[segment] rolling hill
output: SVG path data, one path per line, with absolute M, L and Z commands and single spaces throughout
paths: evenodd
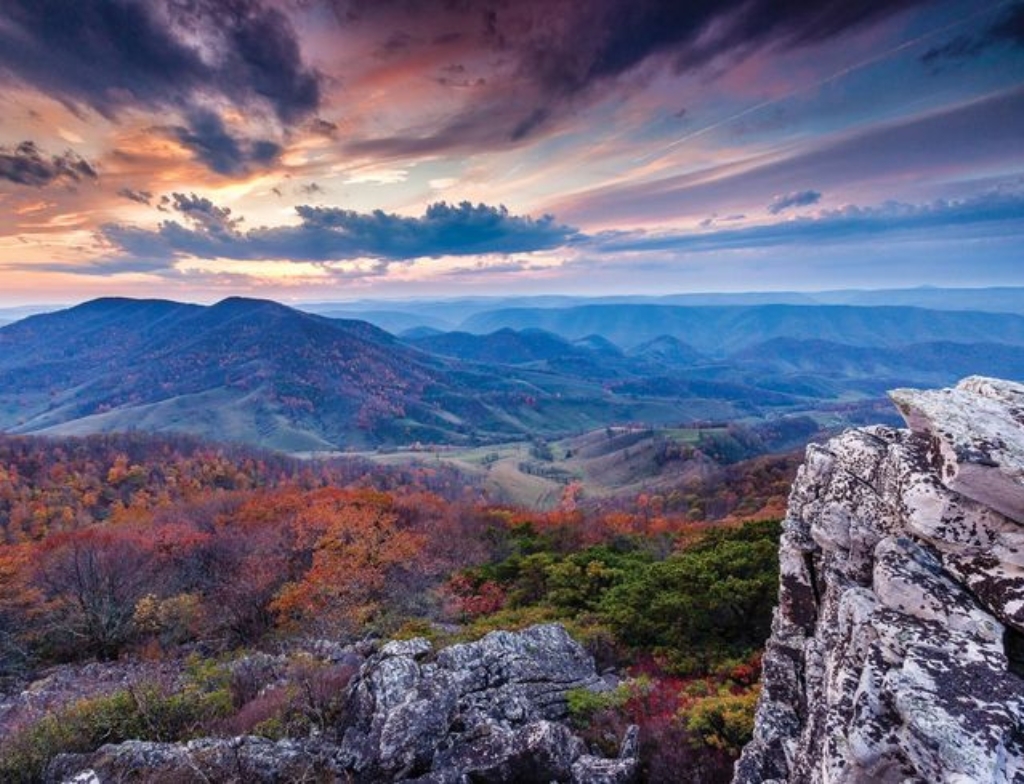
M 208 307 L 153 300 L 101 299 L 52 314 L 38 315 L 0 329 L 0 429 L 15 433 L 78 434 L 126 430 L 181 431 L 291 451 L 337 450 L 386 444 L 491 442 L 582 431 L 614 421 L 674 422 L 687 417 L 673 402 L 640 400 L 608 393 L 600 383 L 545 367 L 509 371 L 508 367 L 435 355 L 406 344 L 366 322 L 323 318 L 267 301 L 232 298 Z M 505 336 L 524 345 L 538 336 Z M 696 406 L 696 416 L 705 416 L 707 407 Z
M 590 355 L 590 350 L 578 348 L 568 341 L 554 334 L 538 329 L 526 329 L 517 331 L 507 327 L 487 335 L 480 335 L 457 331 L 433 334 L 421 337 L 407 337 L 406 342 L 431 353 L 477 362 L 505 364 L 520 364 L 550 361 L 568 357 Z
M 816 339 L 857 346 L 892 347 L 935 341 L 1024 345 L 1024 319 L 1023 315 L 964 311 L 941 311 L 910 307 L 875 307 L 832 305 L 774 305 L 695 307 L 640 304 L 636 305 L 591 305 L 568 308 L 513 308 L 479 313 L 467 319 L 460 328 L 473 333 L 488 333 L 504 328 L 545 330 L 571 340 L 598 333 L 626 350 L 665 335 L 679 339 L 701 353 L 722 357 L 773 338 Z
M 775 380 L 786 379 L 791 383 L 799 379 L 818 385 L 824 396 L 838 396 L 844 390 L 882 396 L 889 389 L 907 386 L 946 386 L 967 375 L 978 374 L 1014 379 L 1024 378 L 1024 346 L 1008 345 L 994 342 L 966 343 L 935 341 L 892 347 L 855 346 L 821 340 L 797 340 L 789 338 L 775 338 L 735 353 L 730 358 L 731 364 L 745 375 L 761 375 L 764 385 L 775 388 Z
M 543 311 L 568 337 L 538 328 L 502 328 L 486 334 L 418 330 L 402 340 L 364 321 L 326 318 L 263 300 L 230 298 L 209 307 L 158 300 L 100 299 L 58 312 L 32 316 L 0 328 L 0 430 L 12 433 L 79 434 L 128 430 L 179 431 L 295 452 L 314 452 L 430 444 L 475 445 L 542 437 L 561 438 L 612 425 L 671 426 L 741 420 L 747 423 L 808 414 L 830 427 L 854 421 L 892 386 L 945 385 L 970 372 L 1024 378 L 1024 317 L 900 308 L 794 306 L 695 308 L 614 305 Z M 637 336 L 658 333 L 623 350 L 607 337 Z
M 438 384 L 439 371 L 430 358 L 412 351 L 384 332 L 364 322 L 340 322 L 300 313 L 272 302 L 231 298 L 208 308 L 165 301 L 97 300 L 65 311 L 30 318 L 0 330 L 2 422 L 9 431 L 70 433 L 132 429 L 178 429 L 286 448 L 326 448 L 360 428 L 371 432 L 377 419 L 422 406 L 425 389 Z M 18 422 L 9 421 L 17 409 Z M 12 397 L 23 404 L 12 407 Z

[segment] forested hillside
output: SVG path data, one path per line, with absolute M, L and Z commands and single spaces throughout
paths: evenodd
M 294 453 L 406 448 L 427 444 L 469 447 L 535 439 L 561 439 L 613 426 L 686 427 L 709 421 L 751 424 L 809 417 L 831 429 L 875 416 L 887 388 L 949 384 L 968 372 L 1018 379 L 1024 371 L 1024 316 L 1010 314 L 925 310 L 921 308 L 771 305 L 712 307 L 598 305 L 576 308 L 486 312 L 473 317 L 486 333 L 419 331 L 400 339 L 364 321 L 325 318 L 264 300 L 230 298 L 208 307 L 164 301 L 109 298 L 0 326 L 0 428 L 7 432 L 66 435 L 135 430 L 190 433 Z
M 300 651 L 313 640 L 355 641 L 370 635 L 427 635 L 439 640 L 473 639 L 495 628 L 518 628 L 540 621 L 562 621 L 588 647 L 601 665 L 623 673 L 622 686 L 604 696 L 581 693 L 571 703 L 578 728 L 597 745 L 632 722 L 641 724 L 647 781 L 670 781 L 675 770 L 701 771 L 707 781 L 723 780 L 748 730 L 757 677 L 757 652 L 768 630 L 775 578 L 775 524 L 697 521 L 660 497 L 621 498 L 613 509 L 582 511 L 568 495 L 560 509 L 544 513 L 488 505 L 476 488 L 445 465 L 387 468 L 359 461 L 308 462 L 185 438 L 130 435 L 74 439 L 0 438 L 0 630 L 0 681 L 11 696 L 30 675 L 59 664 L 44 701 L 10 702 L 0 713 L 3 776 L 30 781 L 56 751 L 92 748 L 102 740 L 142 736 L 172 739 L 198 734 L 300 734 L 339 706 L 325 692 L 312 703 L 295 690 L 314 681 L 336 695 L 343 672 L 304 662 Z M 229 678 L 234 662 L 254 648 L 291 652 L 283 686 L 272 697 Z M 776 488 L 777 472 L 746 474 L 750 489 Z M 118 670 L 133 673 L 131 693 L 123 694 Z

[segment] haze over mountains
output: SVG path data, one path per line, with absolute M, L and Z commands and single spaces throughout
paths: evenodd
M 990 342 L 1021 344 L 1024 340 L 1024 316 L 963 311 L 940 311 L 903 307 L 769 305 L 696 307 L 649 305 L 591 305 L 562 309 L 507 309 L 477 314 L 466 321 L 467 330 L 484 333 L 505 327 L 545 329 L 572 339 L 598 333 L 620 346 L 630 347 L 666 334 L 679 337 L 701 351 L 721 357 L 765 340 L 780 337 L 823 339 L 853 345 L 890 347 L 932 340 L 950 340 L 961 343 Z
M 59 312 L 32 316 L 0 329 L 0 428 L 9 432 L 78 434 L 114 430 L 178 430 L 291 451 L 315 451 L 422 443 L 470 444 L 567 435 L 614 424 L 675 425 L 712 420 L 756 421 L 787 415 L 813 415 L 830 424 L 842 423 L 894 386 L 942 384 L 972 372 L 1024 379 L 1024 315 L 890 306 L 756 304 L 719 306 L 610 304 L 483 311 L 468 317 L 465 331 L 412 330 L 402 339 L 364 321 L 318 316 L 268 301 L 232 298 L 208 307 L 157 300 L 101 299 Z
M 815 305 L 902 306 L 944 310 L 964 310 L 1024 314 L 1024 287 L 954 288 L 916 287 L 918 288 L 865 290 L 850 289 L 812 292 L 768 292 L 694 293 L 647 296 L 630 295 L 593 297 L 553 295 L 506 297 L 474 297 L 443 299 L 388 300 L 359 300 L 345 303 L 331 302 L 298 304 L 300 309 L 336 318 L 355 318 L 369 321 L 386 330 L 397 334 L 416 327 L 424 326 L 444 331 L 473 329 L 468 319 L 481 313 L 517 308 L 540 309 L 563 309 L 591 305 L 680 305 L 684 306 Z

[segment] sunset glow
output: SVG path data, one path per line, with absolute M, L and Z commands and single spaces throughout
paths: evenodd
M 122 0 L 12 0 L 0 13 L 0 304 L 75 302 L 105 293 L 207 301 L 245 292 L 291 300 L 529 293 L 606 293 L 862 287 L 1024 285 L 1024 5 L 1018 2 L 834 2 L 776 5 L 767 2 L 669 3 L 471 0 L 464 4 L 269 0 L 235 3 Z

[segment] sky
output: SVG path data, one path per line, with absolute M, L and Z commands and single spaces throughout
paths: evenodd
M 74 302 L 110 294 L 207 302 L 235 294 L 301 301 L 519 294 L 658 294 L 717 291 L 1024 285 L 1024 2 L 875 0 L 6 0 L 0 6 L 0 305 Z

